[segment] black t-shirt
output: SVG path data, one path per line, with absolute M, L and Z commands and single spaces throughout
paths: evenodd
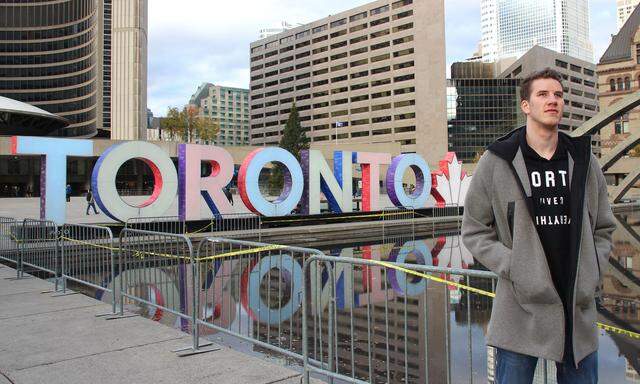
M 571 225 L 570 206 L 570 184 L 568 170 L 568 156 L 566 148 L 560 139 L 553 157 L 548 160 L 537 154 L 527 143 L 523 129 L 521 140 L 521 145 L 532 191 L 533 207 L 534 215 L 533 219 L 547 259 L 553 282 L 564 305 L 565 319 L 565 357 L 572 356 L 572 344 L 571 340 L 572 326 L 570 319 L 572 315 L 568 305 L 571 280 L 570 261 L 570 229 Z
M 540 156 L 526 143 L 526 139 L 522 137 L 521 145 L 532 191 L 533 206 L 534 214 L 533 220 L 546 255 L 553 282 L 562 300 L 566 303 L 569 279 L 570 227 L 571 222 L 570 211 L 570 193 L 567 150 L 559 139 L 556 150 L 552 158 L 548 160 Z

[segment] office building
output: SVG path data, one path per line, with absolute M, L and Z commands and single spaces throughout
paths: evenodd
M 445 105 L 445 80 L 444 10 L 442 1 L 380 0 L 333 15 L 250 44 L 251 75 L 250 88 L 251 124 L 251 145 L 276 145 L 280 140 L 291 106 L 295 102 L 299 112 L 301 122 L 312 142 L 357 143 L 400 143 L 402 152 L 418 152 L 434 165 L 446 153 Z
M 131 104 L 126 110 L 121 110 L 114 102 L 127 93 L 124 89 L 131 89 L 134 81 L 136 91 L 146 98 L 146 78 L 132 75 L 131 71 L 114 73 L 112 50 L 121 48 L 146 52 L 146 40 L 121 39 L 113 41 L 114 25 L 123 25 L 121 18 L 125 13 L 117 11 L 118 7 L 131 7 L 135 2 L 143 12 L 138 12 L 136 16 L 146 15 L 146 0 L 127 1 L 121 0 L 66 0 L 44 2 L 22 1 L 4 2 L 0 4 L 0 95 L 30 104 L 66 119 L 70 124 L 64 131 L 65 136 L 86 137 L 110 137 L 114 116 L 133 113 Z M 136 139 L 137 135 L 119 135 L 124 139 Z M 141 110 L 146 113 L 146 100 Z M 125 28 L 131 28 L 130 23 L 124 23 Z
M 587 0 L 481 0 L 481 39 L 483 58 L 484 62 L 494 62 L 506 59 L 517 59 L 536 44 L 589 62 L 593 61 L 593 51 L 589 36 L 589 5 Z
M 498 79 L 489 77 L 455 78 L 447 80 L 447 110 L 448 150 L 456 152 L 458 161 L 469 162 L 476 162 L 488 146 L 499 138 L 518 126 L 524 124 L 525 120 L 520 108 L 519 89 L 520 79 Z M 456 72 L 452 68 L 452 73 Z
M 640 0 L 616 0 L 617 10 L 616 14 L 617 30 L 619 31 L 622 27 L 633 11 L 640 2 Z
M 562 118 L 559 125 L 560 130 L 573 131 L 598 112 L 598 94 L 596 68 L 595 64 L 539 46 L 534 46 L 515 62 L 503 71 L 498 77 L 505 78 L 523 78 L 534 72 L 547 68 L 551 68 L 561 73 L 563 78 L 563 87 L 565 104 Z
M 248 103 L 249 90 L 245 89 L 220 86 L 209 83 L 204 83 L 198 87 L 197 91 L 191 98 L 189 103 L 198 107 L 198 115 L 210 118 L 219 124 L 220 130 L 217 137 L 214 141 L 215 145 L 224 146 L 234 146 L 249 145 L 249 101 Z

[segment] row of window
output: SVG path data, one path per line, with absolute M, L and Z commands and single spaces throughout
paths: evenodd
M 294 35 L 287 36 L 267 43 L 263 46 L 256 46 L 251 49 L 251 53 L 258 52 L 266 48 L 271 48 L 294 40 L 303 38 L 312 34 L 316 34 L 325 31 L 329 28 L 336 28 L 347 24 L 347 18 L 333 21 L 329 25 L 325 24 L 311 28 L 313 29 L 299 32 Z M 390 9 L 388 5 L 383 5 L 385 6 L 378 7 L 369 11 L 369 16 L 375 16 L 386 12 Z M 407 5 L 412 4 L 413 0 L 400 0 L 392 3 L 392 9 L 396 9 Z M 363 19 L 367 17 L 367 11 L 350 16 L 349 19 L 350 22 L 354 22 Z M 372 26 L 378 25 L 374 20 Z
M 631 84 L 631 77 L 627 76 L 623 78 L 622 77 L 616 78 L 618 79 L 613 78 L 609 80 L 610 87 L 610 91 L 612 92 L 617 91 L 622 91 L 631 90 L 632 85 Z M 639 84 L 640 82 L 640 77 L 638 80 Z
M 344 133 L 339 133 L 337 137 L 338 139 L 342 139 L 350 137 L 353 138 L 384 135 L 395 133 L 398 134 L 402 133 L 415 132 L 415 125 L 392 128 L 373 129 L 369 130 Z M 263 133 L 253 133 L 251 136 L 252 139 L 257 139 L 265 137 L 270 137 L 282 135 L 282 130 L 278 131 L 275 131 Z M 305 131 L 310 131 L 317 132 L 330 129 L 332 128 L 328 124 L 324 124 L 307 128 Z M 309 138 L 313 141 L 324 141 L 323 136 L 312 136 Z M 335 134 L 331 138 L 336 139 Z

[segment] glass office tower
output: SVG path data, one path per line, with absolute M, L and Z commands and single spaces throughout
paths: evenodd
M 593 51 L 589 36 L 589 27 L 588 0 L 481 0 L 481 20 L 483 61 L 489 62 L 512 57 L 518 58 L 532 47 L 538 45 L 593 63 Z

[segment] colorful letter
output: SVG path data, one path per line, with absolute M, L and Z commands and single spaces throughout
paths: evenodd
M 352 156 L 351 152 L 345 151 L 334 151 L 334 173 L 332 173 L 328 165 L 321 152 L 317 150 L 309 150 L 301 152 L 302 165 L 305 178 L 305 185 L 303 195 L 303 207 L 302 212 L 305 214 L 315 214 L 320 213 L 320 192 L 322 191 L 328 202 L 330 210 L 337 213 L 348 212 L 352 211 L 353 198 L 352 189 Z
M 429 167 L 422 157 L 416 154 L 402 154 L 394 158 L 386 174 L 386 184 L 388 196 L 393 204 L 398 207 L 417 208 L 422 208 L 425 204 L 429 196 L 431 188 L 431 177 L 425 177 L 430 176 Z M 410 167 L 414 172 L 416 180 L 415 190 L 412 194 L 407 195 L 403 187 L 403 178 L 405 171 Z
M 179 216 L 181 220 L 196 220 L 201 218 L 200 211 L 200 194 L 204 198 L 211 211 L 214 215 L 234 213 L 233 207 L 224 194 L 223 189 L 233 178 L 234 168 L 233 158 L 226 150 L 220 147 L 191 144 L 178 144 L 179 175 Z M 201 177 L 201 161 L 209 161 L 212 168 L 211 174 L 206 177 Z
M 414 296 L 423 292 L 426 287 L 426 279 L 418 277 L 408 278 L 407 273 L 402 271 L 389 268 L 388 271 L 390 282 L 395 291 L 400 295 Z M 427 261 L 432 262 L 431 253 L 422 239 L 415 241 L 408 241 L 401 247 L 399 251 L 394 248 L 391 253 L 388 261 L 394 263 L 405 263 L 408 255 L 413 253 L 416 259 L 416 264 L 427 265 Z
M 362 183 L 362 211 L 373 211 L 381 209 L 379 205 L 380 185 L 379 186 L 380 172 L 380 164 L 389 164 L 391 161 L 391 155 L 386 153 L 357 152 L 355 158 L 355 162 L 361 165 Z
M 132 217 L 144 216 L 148 217 L 161 216 L 170 208 L 175 199 L 177 190 L 177 175 L 175 167 L 169 156 L 164 153 L 158 146 L 147 142 L 137 141 L 133 141 L 112 145 L 99 158 L 93 170 L 91 182 L 95 198 L 99 206 L 107 215 L 115 220 L 125 221 Z M 121 199 L 116 188 L 116 176 L 119 168 L 127 161 L 135 158 L 143 161 L 151 168 L 154 178 L 154 187 L 151 197 L 142 203 L 136 206 L 129 205 Z
M 289 214 L 296 206 L 300 200 L 303 190 L 303 175 L 300 165 L 292 154 L 282 148 L 274 147 L 260 148 L 253 151 L 244 159 L 238 174 L 238 185 L 240 194 L 244 203 L 252 212 L 259 213 L 266 216 L 280 216 Z M 268 162 L 278 162 L 284 165 L 285 170 L 284 175 L 284 189 L 281 195 L 273 202 L 268 201 L 261 193 L 259 187 L 259 176 L 262 169 Z
M 40 194 L 40 218 L 53 221 L 59 224 L 64 224 L 66 217 L 65 191 L 67 182 L 66 177 L 66 162 L 68 156 L 93 156 L 93 141 L 88 140 L 14 136 L 11 140 L 11 151 L 13 155 L 22 154 L 41 155 Z

